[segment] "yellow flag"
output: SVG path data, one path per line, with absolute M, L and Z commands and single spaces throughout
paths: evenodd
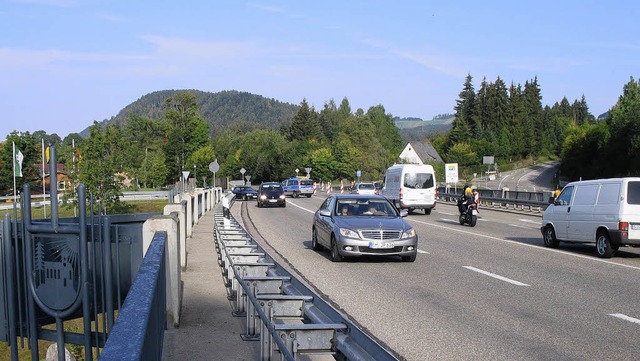
M 48 146 L 45 150 L 45 155 L 46 161 L 48 164 L 50 157 L 50 152 L 49 154 L 50 150 Z

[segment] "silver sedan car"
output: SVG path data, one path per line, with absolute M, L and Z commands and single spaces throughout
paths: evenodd
M 312 229 L 312 248 L 317 251 L 327 248 L 331 251 L 331 261 L 340 262 L 345 257 L 354 257 L 367 255 L 374 256 L 400 256 L 403 261 L 412 262 L 416 260 L 418 238 L 414 229 L 403 217 L 409 213 L 405 210 L 399 211 L 384 197 L 377 195 L 336 194 L 327 198 L 315 213 Z

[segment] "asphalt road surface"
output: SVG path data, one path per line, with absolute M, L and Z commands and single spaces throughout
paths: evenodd
M 538 164 L 531 167 L 518 169 L 511 171 L 501 172 L 498 178 L 491 180 L 482 185 L 490 189 L 500 189 L 507 188 L 513 191 L 536 192 L 553 191 L 553 179 L 558 170 L 559 162 L 554 161 Z
M 332 263 L 327 252 L 316 252 L 311 249 L 311 228 L 313 213 L 325 198 L 315 196 L 311 198 L 287 199 L 287 208 L 257 208 L 255 201 L 236 201 L 233 207 L 234 214 L 243 213 L 242 222 L 271 255 L 316 289 L 318 293 L 403 359 L 410 360 L 637 360 L 640 336 L 640 248 L 622 248 L 615 259 L 597 259 L 593 245 L 562 245 L 557 249 L 544 248 L 540 232 L 540 216 L 481 209 L 477 226 L 472 228 L 458 224 L 454 205 L 439 204 L 431 215 L 413 214 L 406 219 L 415 227 L 419 237 L 419 255 L 414 263 L 405 263 L 395 258 L 360 258 L 341 263 Z

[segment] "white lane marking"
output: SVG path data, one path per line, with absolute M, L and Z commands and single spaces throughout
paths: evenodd
M 640 324 L 640 319 L 635 318 L 619 313 L 615 313 L 613 314 L 609 314 L 609 316 L 612 316 L 626 321 L 638 324 Z
M 459 215 L 457 213 L 453 213 L 438 211 L 438 214 L 445 215 L 457 215 L 455 216 Z
M 296 204 L 295 203 L 291 201 L 287 201 L 287 203 L 292 205 L 296 207 L 306 211 L 310 213 L 315 214 L 315 211 L 311 210 L 308 209 Z M 429 252 L 418 249 L 417 248 L 417 252 L 420 253 L 426 254 L 430 254 Z
M 485 238 L 493 240 L 520 246 L 527 247 L 542 251 L 552 252 L 568 256 L 570 256 L 607 264 L 636 270 L 640 270 L 640 267 L 622 264 L 598 258 L 568 252 L 556 249 L 549 248 L 536 245 L 528 244 L 515 241 L 473 232 L 458 228 L 453 228 L 446 226 L 415 220 L 411 220 L 411 222 L 419 223 L 425 225 L 462 233 L 472 236 Z M 472 237 L 468 240 L 474 239 Z
M 308 209 L 296 204 L 293 202 L 289 200 L 287 200 L 287 204 L 289 204 L 306 211 L 310 213 L 315 214 L 315 211 L 311 210 Z
M 519 286 L 528 286 L 530 285 L 524 283 L 507 278 L 499 275 L 482 270 L 474 267 L 468 266 L 464 266 L 462 267 L 494 278 Z

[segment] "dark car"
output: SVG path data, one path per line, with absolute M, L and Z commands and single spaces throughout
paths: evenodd
M 236 199 L 248 200 L 249 199 L 257 199 L 257 191 L 253 188 L 249 186 L 237 186 L 233 188 L 232 192 L 235 196 Z
M 418 238 L 414 229 L 403 217 L 409 214 L 407 210 L 398 211 L 383 195 L 336 194 L 328 197 L 315 213 L 312 228 L 312 248 L 317 251 L 327 248 L 331 251 L 331 261 L 338 262 L 345 257 L 355 257 L 367 255 L 376 256 L 400 256 L 404 262 L 412 262 L 416 260 Z
M 282 186 L 279 182 L 263 182 L 260 186 L 258 190 L 257 203 L 258 207 L 269 206 L 275 206 L 286 207 L 286 200 L 284 190 Z

